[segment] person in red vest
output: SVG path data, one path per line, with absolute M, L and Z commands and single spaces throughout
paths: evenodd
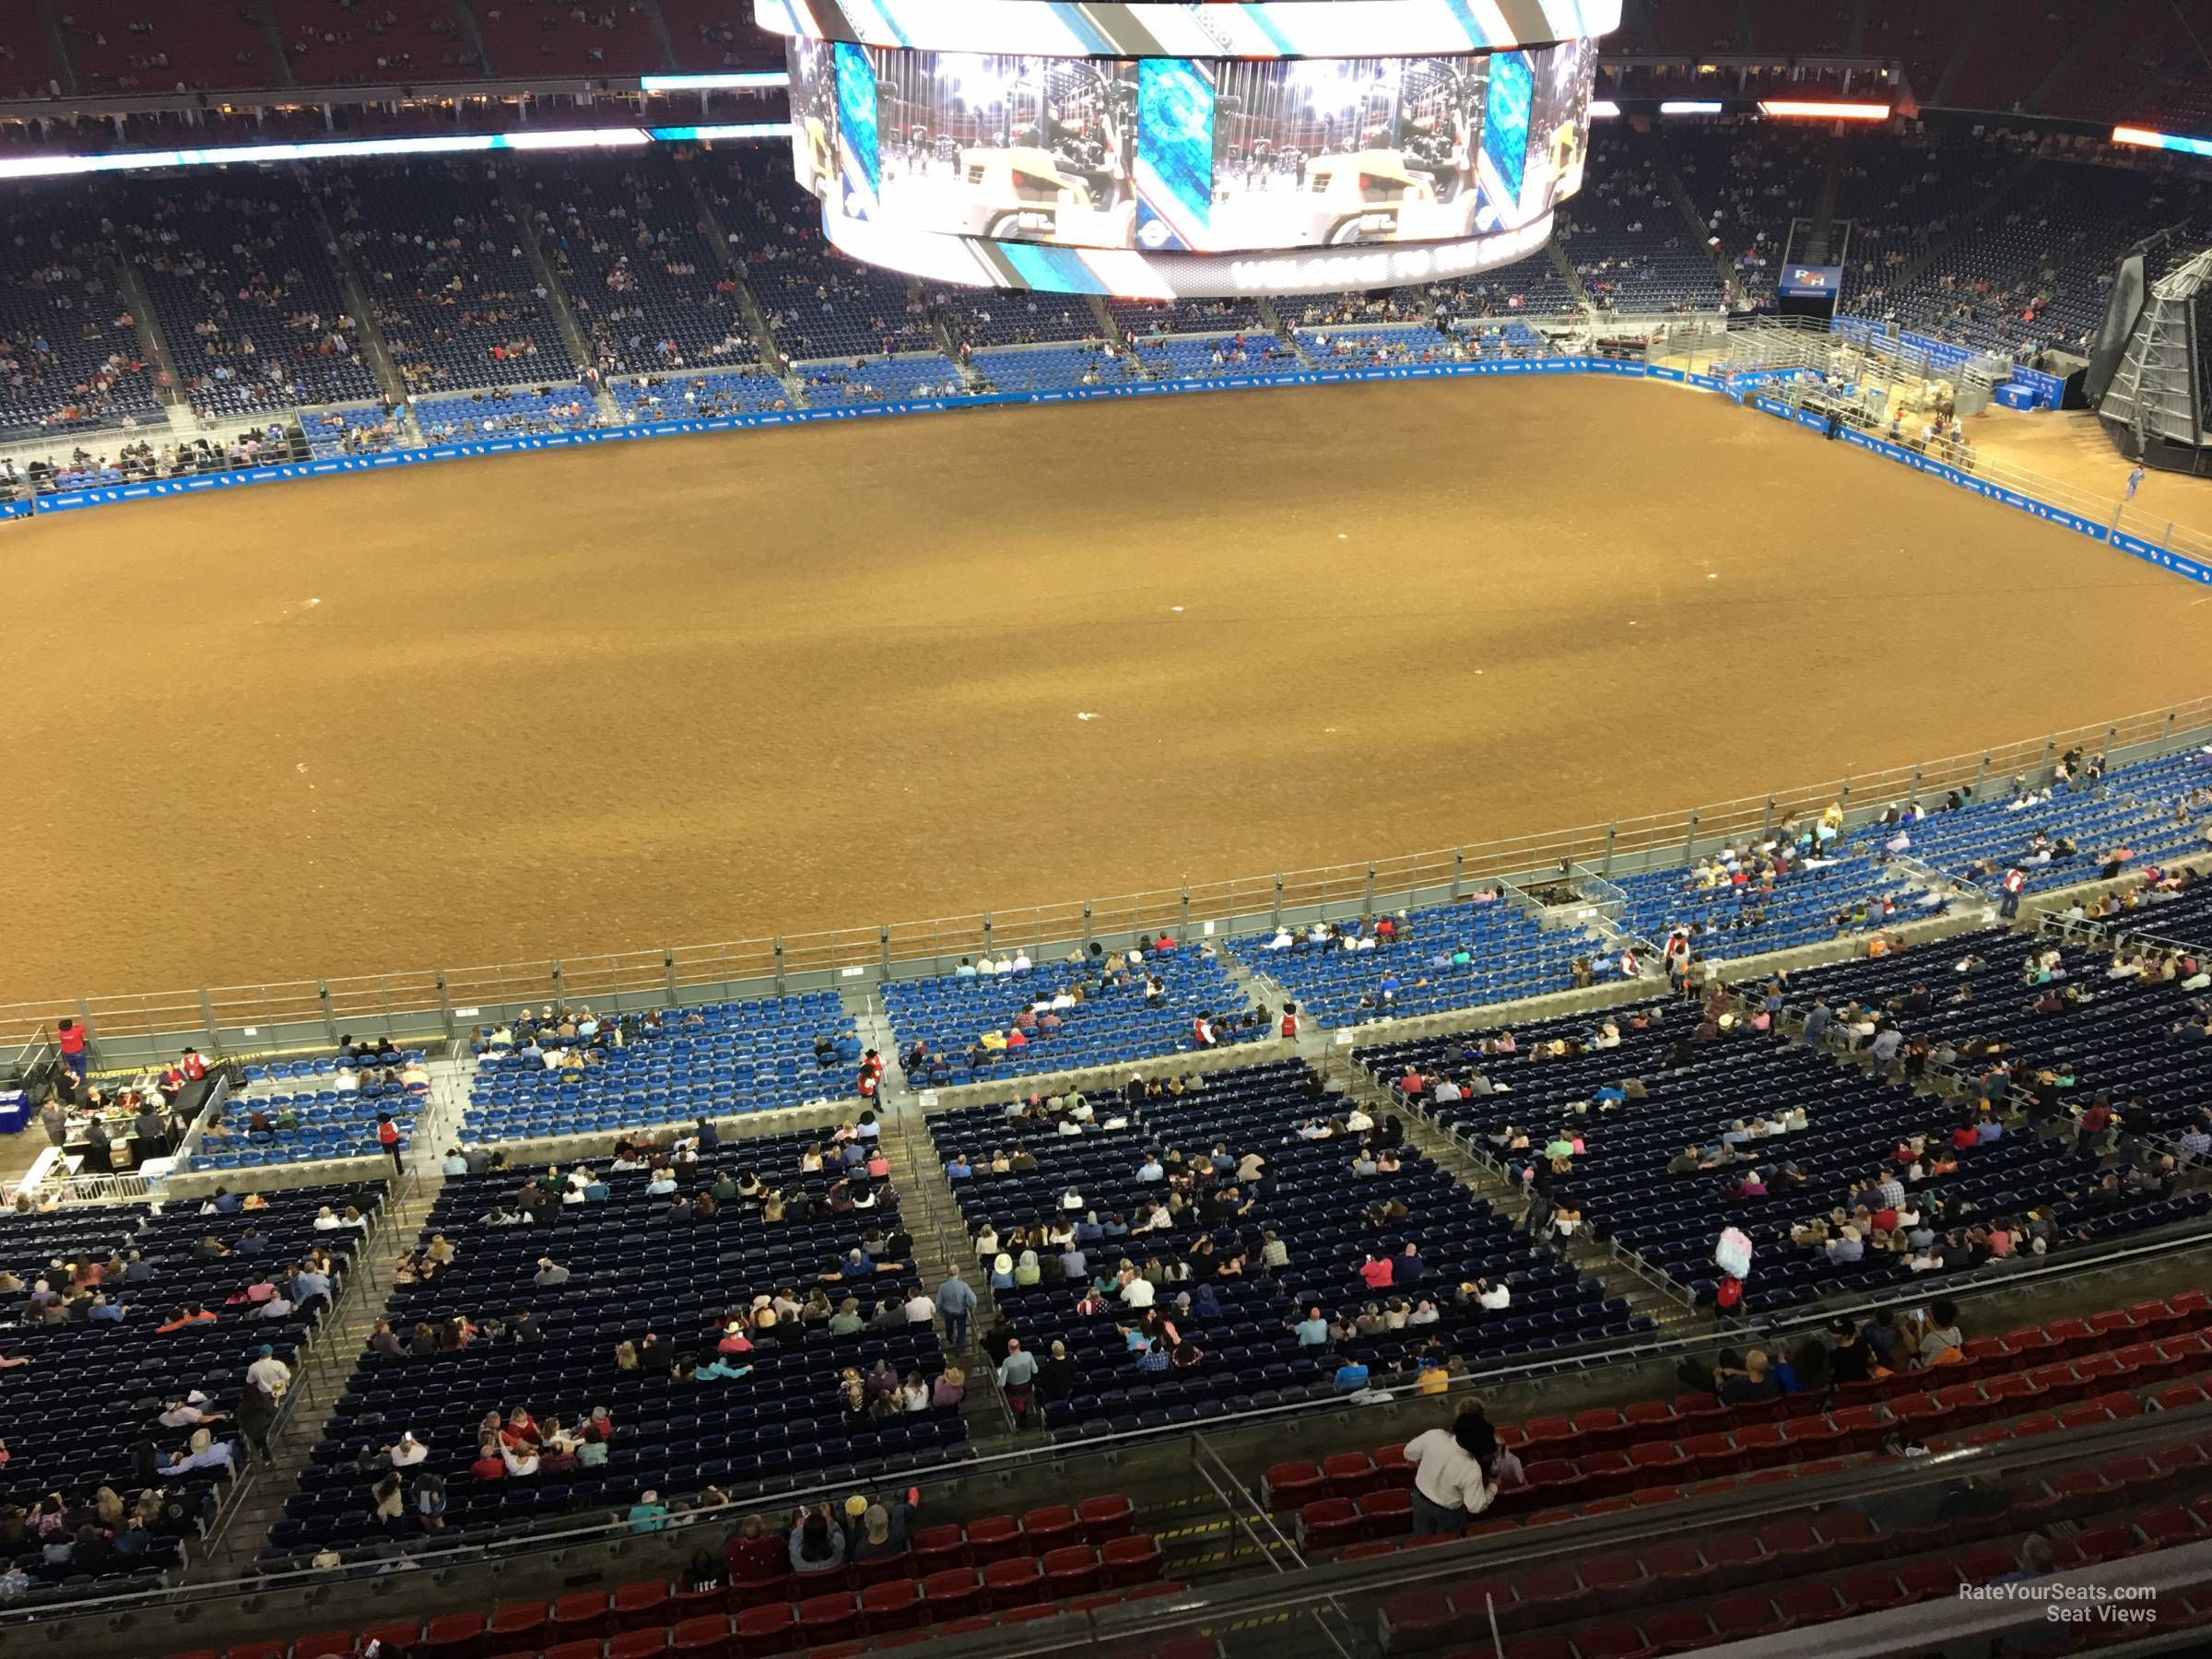
M 1998 909 L 1999 916 L 2006 918 L 2017 917 L 2019 910 L 2020 897 L 2027 884 L 2027 876 L 2023 870 L 2016 865 L 2007 869 L 2001 882 L 2002 896 Z
M 380 1146 L 390 1155 L 396 1173 L 403 1169 L 400 1128 L 389 1113 L 380 1113 L 375 1129 Z
M 205 1057 L 195 1050 L 189 1048 L 182 1052 L 177 1068 L 186 1081 L 203 1081 L 208 1073 Z
M 80 1082 L 87 1077 L 88 1066 L 86 1030 L 72 1018 L 61 1018 L 56 1026 L 56 1041 L 62 1061 L 75 1075 Z
M 1280 1022 L 1280 1033 L 1284 1039 L 1295 1039 L 1299 1033 L 1299 1025 L 1296 1003 L 1286 1003 Z

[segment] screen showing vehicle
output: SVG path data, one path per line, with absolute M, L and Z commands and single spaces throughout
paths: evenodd
M 1528 52 L 1443 57 L 1285 59 L 1073 58 L 883 49 L 793 42 L 794 154 L 801 180 L 846 217 L 902 229 L 1001 241 L 1151 252 L 1233 253 L 1458 240 L 1527 224 L 1579 185 L 1594 55 L 1582 41 Z

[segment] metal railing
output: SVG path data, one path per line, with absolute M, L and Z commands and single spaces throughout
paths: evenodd
M 1099 942 L 1119 946 L 1163 933 L 1181 940 L 1455 900 L 1491 882 L 1541 880 L 1577 865 L 1605 880 L 1682 865 L 1702 853 L 1759 836 L 1839 803 L 1852 824 L 1867 823 L 1884 808 L 2025 777 L 2040 781 L 2065 750 L 2102 750 L 2116 762 L 2175 752 L 2212 735 L 2212 697 L 1967 752 L 1673 811 L 1324 866 L 1186 883 L 1173 888 L 870 926 L 462 968 L 438 968 L 187 991 L 47 999 L 0 1006 L 0 1029 L 23 1044 L 46 1041 L 53 1018 L 72 1015 L 87 1027 L 103 1070 L 148 1062 L 195 1041 L 224 1059 L 333 1045 L 346 1033 L 429 1041 L 454 1038 L 526 1006 L 566 1003 L 610 1012 L 859 985 L 951 972 L 961 958 L 1018 949 L 1043 962 Z

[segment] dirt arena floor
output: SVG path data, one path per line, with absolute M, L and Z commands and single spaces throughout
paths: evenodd
M 0 707 L 16 785 L 6 803 L 0 1001 L 528 959 L 925 917 L 1407 852 L 1729 798 L 2151 709 L 2202 692 L 2212 605 L 2173 577 L 1720 400 L 1656 385 L 1540 380 L 1333 386 L 910 418 L 514 457 L 100 510 L 6 533 L 0 597 L 16 645 Z
M 2091 411 L 2038 412 L 2011 411 L 1994 406 L 1971 423 L 1970 435 L 1977 449 L 1996 461 L 2056 479 L 2079 492 L 2099 509 L 2099 522 L 2111 524 L 2113 510 L 2120 510 L 2124 529 L 2157 541 L 2171 524 L 2202 541 L 2212 540 L 2212 479 L 2148 470 L 2133 502 L 2124 500 L 2126 479 L 2133 465 L 2117 453 L 2096 415 Z

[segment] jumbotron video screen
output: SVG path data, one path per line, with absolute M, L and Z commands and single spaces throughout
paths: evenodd
M 1548 237 L 1552 210 L 1583 182 L 1596 56 L 1595 32 L 1507 49 L 1380 55 L 1191 56 L 1051 53 L 880 44 L 789 29 L 802 16 L 789 0 L 759 0 L 763 22 L 787 30 L 796 177 L 822 202 L 826 235 L 856 257 L 935 277 L 972 284 L 1163 298 L 1377 286 L 1461 275 L 1524 257 Z M 1292 13 L 1367 14 L 1380 41 L 1385 11 L 1404 24 L 1423 0 L 1287 0 L 1275 6 L 1078 7 L 1085 15 L 1236 12 L 1282 27 Z M 965 41 L 982 38 L 976 13 L 996 10 L 1011 23 L 1060 6 L 976 0 L 949 32 Z M 1534 7 L 1535 26 L 1585 28 L 1594 6 Z M 843 18 L 836 0 L 822 0 L 802 14 L 809 26 Z M 926 33 L 934 18 L 899 16 L 900 34 Z M 1448 41 L 1450 33 L 1430 26 L 1408 38 Z M 1449 16 L 1467 41 L 1466 7 Z

